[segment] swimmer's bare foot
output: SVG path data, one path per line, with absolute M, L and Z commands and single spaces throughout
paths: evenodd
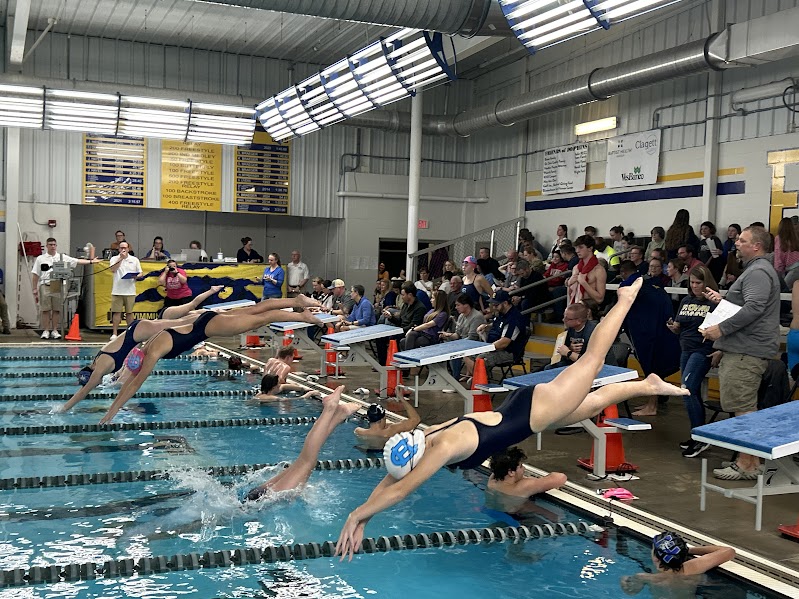
M 686 396 L 690 395 L 690 391 L 676 386 L 670 383 L 665 382 L 658 376 L 654 374 L 651 374 L 644 380 L 649 384 L 652 389 L 652 395 L 679 396 Z
M 641 288 L 643 283 L 643 278 L 639 276 L 630 286 L 624 287 L 619 287 L 617 290 L 617 296 L 619 300 L 623 300 L 631 304 L 633 303 Z
M 298 321 L 307 322 L 321 326 L 323 326 L 322 321 L 317 318 L 314 314 L 307 310 L 303 310 L 305 311 L 296 314 L 296 320 Z
M 645 406 L 639 410 L 632 412 L 632 416 L 657 416 L 657 410 L 652 410 Z
M 301 294 L 297 296 L 296 295 L 295 300 L 297 307 L 307 308 L 314 307 L 320 307 L 321 303 L 317 300 L 303 294 Z
M 326 396 L 322 397 L 323 409 L 335 409 L 338 405 L 341 399 L 341 396 L 345 388 L 345 385 L 340 385 L 330 394 Z
M 336 420 L 344 421 L 357 412 L 360 406 L 354 403 L 340 402 L 336 408 L 336 412 L 335 416 Z

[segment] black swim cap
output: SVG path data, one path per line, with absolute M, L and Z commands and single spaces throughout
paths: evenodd
M 381 406 L 377 404 L 371 404 L 367 410 L 367 418 L 371 423 L 377 422 L 381 420 L 385 417 L 385 409 Z

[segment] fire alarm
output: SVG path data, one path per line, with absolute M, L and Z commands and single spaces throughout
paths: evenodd
M 48 221 L 48 226 L 51 228 L 55 228 L 58 221 L 51 219 L 49 220 Z

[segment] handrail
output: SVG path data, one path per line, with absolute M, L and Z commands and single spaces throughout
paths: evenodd
M 671 294 L 688 295 L 688 289 L 681 287 L 663 287 L 664 291 Z M 792 293 L 780 293 L 780 301 L 792 301 Z M 606 290 L 616 291 L 620 285 L 617 284 L 606 284 Z M 727 290 L 720 290 L 719 293 L 724 298 L 727 294 Z
M 522 287 L 515 289 L 509 292 L 510 296 L 517 294 L 522 291 L 544 284 L 553 279 L 572 274 L 567 270 L 566 270 L 551 276 Z
M 470 237 L 479 235 L 483 233 L 489 232 L 497 228 L 509 225 L 513 223 L 519 223 L 524 221 L 524 217 L 517 217 L 517 218 L 490 226 L 476 231 L 471 232 L 461 237 L 468 236 Z M 410 254 L 409 256 L 413 258 L 433 252 L 439 249 L 451 246 L 458 241 L 459 238 L 456 238 L 418 251 Z
M 523 311 L 521 315 L 526 315 L 538 310 L 541 308 L 547 307 L 555 304 L 559 302 L 567 299 L 566 295 L 561 296 L 551 300 L 538 305 Z

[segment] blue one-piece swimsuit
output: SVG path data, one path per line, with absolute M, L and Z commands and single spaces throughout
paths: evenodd
M 533 392 L 535 385 L 517 389 L 510 394 L 496 412 L 502 414 L 502 420 L 496 425 L 486 425 L 468 416 L 461 416 L 451 423 L 428 434 L 430 436 L 464 421 L 472 422 L 478 433 L 478 446 L 472 455 L 462 461 L 448 465 L 453 468 L 469 469 L 479 466 L 488 458 L 494 454 L 524 440 L 534 434 L 529 424 Z
M 95 359 L 101 355 L 107 355 L 114 360 L 114 373 L 123 367 L 125 360 L 130 352 L 138 343 L 134 338 L 134 333 L 136 328 L 141 321 L 137 319 L 132 321 L 124 333 L 122 345 L 117 351 L 111 352 L 99 351 Z
M 174 358 L 189 350 L 199 343 L 208 339 L 206 332 L 206 328 L 209 321 L 219 315 L 216 312 L 208 311 L 196 319 L 188 333 L 184 334 L 179 333 L 173 329 L 164 329 L 172 338 L 173 348 L 163 357 L 166 359 Z

